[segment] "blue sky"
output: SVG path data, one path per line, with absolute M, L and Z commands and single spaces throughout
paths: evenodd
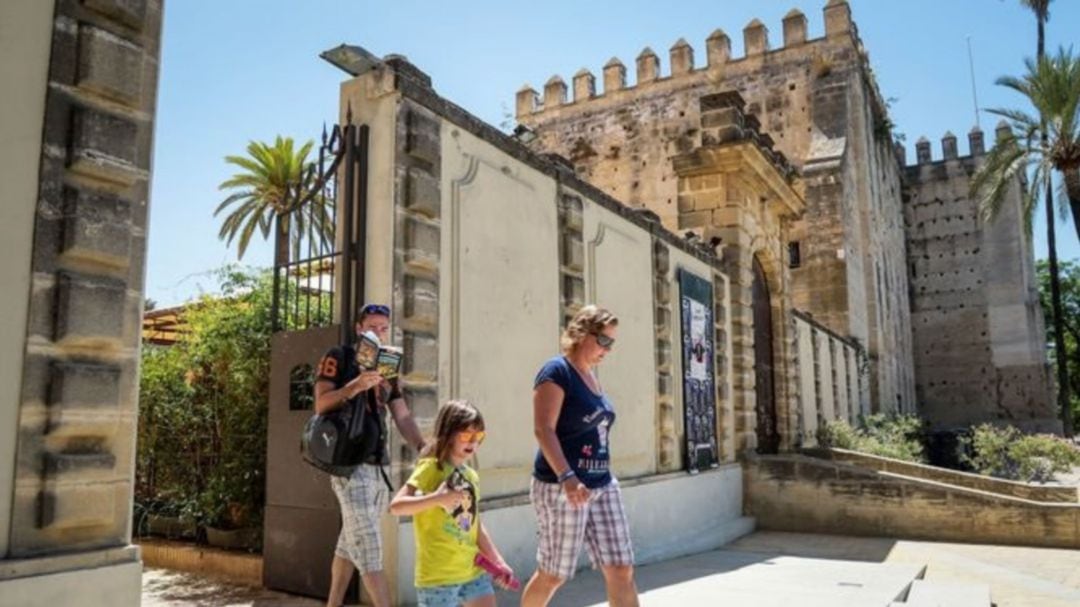
M 156 130 L 146 294 L 161 306 L 176 304 L 215 287 L 209 272 L 236 258 L 217 238 L 219 222 L 211 213 L 223 197 L 216 186 L 232 173 L 223 156 L 242 153 L 249 140 L 272 140 L 277 133 L 303 140 L 317 137 L 324 123 L 336 117 L 339 84 L 345 75 L 317 57 L 320 52 L 344 42 L 361 45 L 377 54 L 402 53 L 431 76 L 437 92 L 494 125 L 513 109 L 515 92 L 526 81 L 539 90 L 550 75 L 561 74 L 566 81 L 583 66 L 600 76 L 602 64 L 615 55 L 629 65 L 645 45 L 661 55 L 662 73 L 668 73 L 667 49 L 683 36 L 694 47 L 697 64 L 704 63 L 704 40 L 718 27 L 732 37 L 733 55 L 742 56 L 742 28 L 755 17 L 766 23 L 773 47 L 782 45 L 782 16 L 795 6 L 807 14 L 811 38 L 823 35 L 822 0 L 679 0 L 665 3 L 634 0 L 551 1 L 530 4 L 487 1 L 431 2 L 404 0 L 377 3 L 358 0 L 170 0 L 166 4 Z M 914 142 L 923 134 L 933 142 L 934 158 L 940 158 L 940 138 L 949 129 L 958 136 L 961 155 L 967 153 L 966 134 L 975 123 L 966 41 L 971 38 L 980 108 L 1017 106 L 1019 98 L 994 84 L 997 76 L 1022 72 L 1024 57 L 1035 54 L 1034 19 L 1013 0 L 851 0 L 852 11 L 885 97 L 894 98 L 891 114 L 899 132 L 906 134 L 909 159 L 914 159 Z M 1080 1 L 1058 0 L 1052 4 L 1046 44 L 1050 50 L 1080 42 Z M 1080 247 L 1070 223 L 1058 224 L 1059 250 L 1064 258 L 1080 258 Z M 270 246 L 254 242 L 242 262 L 253 265 L 270 264 Z M 1036 224 L 1036 257 L 1045 257 L 1044 223 Z M 983 114 L 980 121 L 988 135 L 997 119 Z

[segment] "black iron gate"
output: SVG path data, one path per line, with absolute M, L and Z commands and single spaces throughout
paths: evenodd
M 273 287 L 270 392 L 268 417 L 266 510 L 264 523 L 263 584 L 268 587 L 311 596 L 325 597 L 330 584 L 330 566 L 340 525 L 337 503 L 329 487 L 328 477 L 301 461 L 299 441 L 303 426 L 312 413 L 314 365 L 327 348 L 353 340 L 356 303 L 363 301 L 369 127 L 351 124 L 351 111 L 344 125 L 336 125 L 329 133 L 324 129 L 318 155 L 288 195 L 287 212 L 278 216 L 274 226 L 275 252 Z
M 352 340 L 351 326 L 358 301 L 362 301 L 365 276 L 363 261 L 366 224 L 368 173 L 366 152 L 369 140 L 369 126 L 347 124 L 335 126 L 329 133 L 324 129 L 317 160 L 306 167 L 301 178 L 288 195 L 287 212 L 277 217 L 275 226 L 273 332 L 306 330 L 334 324 L 334 317 L 342 320 L 341 342 Z M 337 211 L 340 207 L 342 214 L 340 222 Z

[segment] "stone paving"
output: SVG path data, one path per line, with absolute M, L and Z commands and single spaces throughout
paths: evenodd
M 855 605 L 864 603 L 850 602 L 853 583 L 866 583 L 863 564 L 878 563 L 888 565 L 880 571 L 902 572 L 926 567 L 925 579 L 930 582 L 989 585 L 994 604 L 1000 607 L 1063 607 L 1080 605 L 1080 551 L 1056 549 L 946 543 L 759 531 L 726 546 L 723 550 L 640 567 L 637 575 L 644 605 L 662 607 L 697 607 L 704 598 L 722 594 L 756 598 L 748 604 L 767 605 L 770 595 L 779 596 L 789 582 L 794 587 L 813 579 L 812 572 L 822 572 L 818 585 L 806 589 L 807 606 L 831 603 L 821 592 L 827 582 L 837 587 L 833 604 Z M 319 601 L 225 583 L 202 577 L 151 569 L 144 572 L 143 607 L 176 607 L 190 605 L 200 607 L 318 607 Z M 583 571 L 561 591 L 551 607 L 597 606 L 605 604 L 602 581 L 596 572 Z M 752 566 L 777 566 L 781 579 L 768 579 L 765 573 L 754 573 Z M 500 593 L 500 605 L 517 605 L 517 596 Z M 837 561 L 863 561 L 847 566 Z

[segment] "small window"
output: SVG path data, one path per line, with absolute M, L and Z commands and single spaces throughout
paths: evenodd
M 788 243 L 789 268 L 799 268 L 801 265 L 801 260 L 800 241 L 792 241 Z
M 289 410 L 309 410 L 313 409 L 314 401 L 314 394 L 313 367 L 309 364 L 302 364 L 294 367 L 290 373 L 290 385 Z

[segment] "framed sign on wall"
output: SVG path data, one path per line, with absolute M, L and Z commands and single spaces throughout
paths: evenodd
M 709 281 L 684 269 L 678 269 L 682 338 L 683 401 L 685 437 L 685 461 L 688 472 L 694 473 L 700 470 L 718 466 L 717 422 L 714 359 L 715 354 L 712 286 Z

